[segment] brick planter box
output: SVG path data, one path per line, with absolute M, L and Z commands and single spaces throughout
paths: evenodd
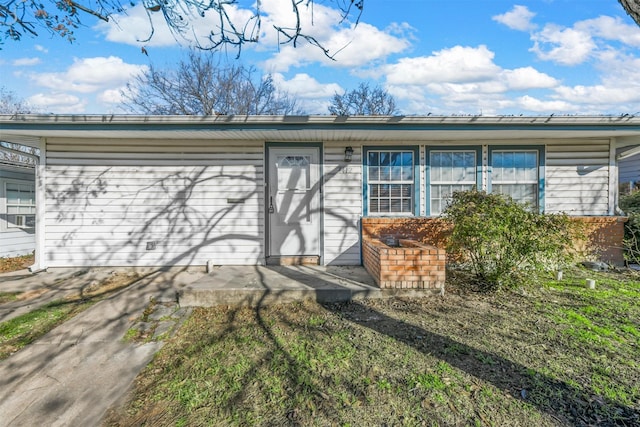
M 364 239 L 363 244 L 363 255 L 364 267 L 374 279 L 381 289 L 444 289 L 446 256 L 445 251 L 434 246 L 420 243 L 414 240 L 399 239 L 399 246 L 390 246 L 377 239 Z

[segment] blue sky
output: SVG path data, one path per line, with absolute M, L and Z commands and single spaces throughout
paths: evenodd
M 520 2 L 496 0 L 366 0 L 364 13 L 357 28 L 347 22 L 340 25 L 334 3 L 328 0 L 316 1 L 310 32 L 337 56 L 330 62 L 315 46 L 278 47 L 276 33 L 269 30 L 274 23 L 286 23 L 290 16 L 290 0 L 262 0 L 264 19 L 260 44 L 244 48 L 239 61 L 264 73 L 271 73 L 278 87 L 297 99 L 299 106 L 309 114 L 326 114 L 332 94 L 355 88 L 361 82 L 380 85 L 395 97 L 401 114 L 426 115 L 478 114 L 487 115 L 606 114 L 640 113 L 640 28 L 629 18 L 616 0 L 544 0 Z M 28 102 L 39 112 L 85 114 L 124 113 L 120 107 L 121 91 L 132 78 L 152 64 L 159 67 L 174 65 L 188 49 L 189 40 L 176 40 L 158 20 L 154 39 L 145 43 L 137 42 L 149 32 L 144 10 L 136 5 L 107 24 L 86 16 L 73 44 L 42 31 L 37 38 L 24 37 L 20 42 L 5 41 L 0 50 L 0 84 Z M 194 21 L 194 34 L 205 34 L 212 21 L 207 17 Z M 235 50 L 220 56 L 229 61 L 235 61 Z M 248 12 L 239 8 L 233 12 L 240 20 Z M 149 55 L 141 54 L 142 45 Z

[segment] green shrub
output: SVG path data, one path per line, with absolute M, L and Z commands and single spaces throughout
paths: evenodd
M 628 195 L 621 196 L 619 203 L 620 208 L 626 213 L 640 213 L 640 189 Z
M 452 255 L 462 259 L 462 266 L 469 266 L 478 281 L 491 288 L 500 286 L 511 287 L 525 283 L 535 278 L 536 273 L 556 269 L 573 260 L 575 253 L 572 249 L 574 239 L 579 236 L 578 224 L 562 214 L 545 215 L 534 212 L 527 206 L 516 202 L 507 196 L 476 191 L 454 192 L 451 202 L 443 213 L 444 217 L 453 224 L 453 228 L 448 249 Z
M 625 258 L 628 262 L 633 263 L 640 264 L 640 191 L 635 191 L 634 193 L 621 197 L 619 203 L 620 207 L 628 216 L 628 220 L 625 226 L 624 246 L 625 248 Z

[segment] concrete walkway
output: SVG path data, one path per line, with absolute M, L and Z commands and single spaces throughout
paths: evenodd
M 141 280 L 98 303 L 25 348 L 0 363 L 0 426 L 90 426 L 99 424 L 107 409 L 116 403 L 127 391 L 140 370 L 150 362 L 153 356 L 162 346 L 162 342 L 151 342 L 144 344 L 127 343 L 122 339 L 152 300 L 175 302 L 176 290 L 204 276 L 204 270 L 195 271 L 174 269 L 166 271 L 147 270 Z M 80 284 L 84 280 L 68 272 L 54 270 L 49 273 L 0 282 L 0 290 L 37 288 L 37 283 L 50 285 L 49 293 L 61 295 Z M 100 277 L 101 272 L 93 272 L 87 277 Z

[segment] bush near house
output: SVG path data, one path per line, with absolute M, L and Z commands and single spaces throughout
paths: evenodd
M 625 236 L 624 240 L 625 252 L 625 259 L 631 263 L 640 264 L 640 189 L 628 195 L 620 197 L 620 207 L 628 216 L 628 220 L 625 226 Z
M 489 288 L 510 287 L 528 282 L 535 278 L 537 273 L 559 268 L 575 260 L 577 254 L 572 250 L 575 239 L 581 237 L 580 225 L 563 214 L 546 215 L 534 212 L 530 207 L 517 202 L 506 195 L 488 193 L 475 191 L 454 192 L 451 202 L 443 213 L 444 218 L 454 224 L 447 249 L 461 260 L 460 266 L 469 268 L 479 283 Z

